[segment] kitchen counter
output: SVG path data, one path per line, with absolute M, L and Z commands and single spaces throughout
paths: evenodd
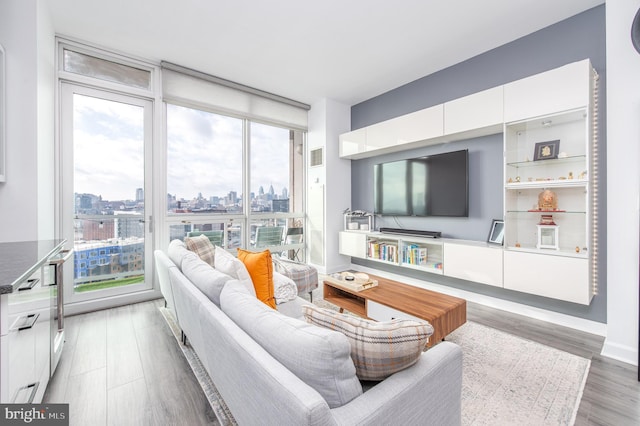
M 50 257 L 55 255 L 62 250 L 66 240 L 62 239 L 48 240 L 16 242 L 0 243 L 0 294 L 7 294 L 11 293 L 26 279 L 49 260 Z

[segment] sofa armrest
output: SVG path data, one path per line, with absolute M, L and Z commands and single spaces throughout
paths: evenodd
M 462 352 L 459 346 L 450 342 L 441 342 L 423 354 L 416 364 L 389 377 L 347 404 L 331 410 L 338 424 L 351 425 L 386 424 L 419 425 L 461 425 L 462 358 Z

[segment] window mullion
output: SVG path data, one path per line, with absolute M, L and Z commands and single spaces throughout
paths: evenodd
M 251 204 L 250 195 L 251 173 L 251 124 L 249 119 L 243 119 L 243 170 L 242 201 L 245 220 L 244 245 L 246 247 L 250 247 L 251 232 Z

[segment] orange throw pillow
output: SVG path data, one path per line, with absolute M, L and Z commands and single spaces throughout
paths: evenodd
M 274 309 L 276 308 L 276 304 L 274 295 L 273 272 L 273 267 L 271 254 L 269 250 L 256 253 L 241 249 L 238 249 L 238 257 L 244 264 L 248 271 L 254 286 L 256 293 L 256 297 L 267 305 Z

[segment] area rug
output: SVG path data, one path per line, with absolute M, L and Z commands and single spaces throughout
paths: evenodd
M 462 425 L 570 425 L 574 423 L 590 367 L 590 360 L 528 340 L 473 322 L 467 322 L 445 339 L 457 343 L 463 350 Z
M 191 368 L 214 412 L 220 425 L 225 426 L 237 424 L 231 413 L 209 376 L 201 361 L 193 349 L 190 345 L 183 345 L 181 342 L 181 331 L 173 314 L 170 310 L 160 306 L 159 309 L 166 321 Z
M 448 336 L 446 340 L 454 342 L 462 348 L 463 354 L 462 423 L 469 426 L 492 425 L 568 425 L 574 424 L 590 365 L 590 360 L 577 356 L 473 322 L 467 322 Z M 236 425 L 234 418 L 215 387 L 199 359 L 191 347 L 180 344 L 180 331 L 171 312 L 164 308 L 159 308 L 177 340 L 221 425 Z M 314 304 L 333 309 L 338 308 L 319 298 Z

